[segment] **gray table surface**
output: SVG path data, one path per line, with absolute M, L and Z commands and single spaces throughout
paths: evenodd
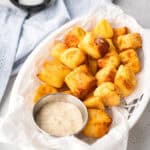
M 128 149 L 126 150 L 150 150 L 150 117 L 149 119 L 150 111 L 150 102 L 145 111 L 138 122 L 130 132 L 129 136 Z M 150 1 L 148 0 L 114 0 L 114 3 L 118 4 L 126 13 L 131 15 L 136 18 L 139 23 L 144 27 L 146 28 L 150 28 L 150 11 L 149 13 L 150 7 Z M 1 106 L 0 107 L 0 115 L 4 115 L 7 111 L 7 108 L 9 100 L 9 95 L 15 78 L 12 78 L 9 83 L 6 94 L 5 93 L 4 99 Z M 17 146 L 0 143 L 0 150 L 20 150 L 16 147 Z M 7 0 L 0 0 L 0 4 L 9 5 L 11 5 L 9 1 Z

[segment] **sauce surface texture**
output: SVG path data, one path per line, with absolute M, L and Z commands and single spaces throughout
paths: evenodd
M 79 109 L 74 105 L 70 103 L 65 102 L 61 102 L 57 101 L 58 102 L 54 102 L 48 103 L 42 107 L 36 116 L 36 121 L 39 127 L 51 135 L 56 136 L 63 136 L 70 135 L 78 131 L 82 128 L 83 122 L 82 115 Z

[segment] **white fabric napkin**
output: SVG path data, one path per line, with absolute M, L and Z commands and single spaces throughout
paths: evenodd
M 118 108 L 114 108 L 112 109 L 113 123 L 109 133 L 102 138 L 98 140 L 91 144 L 87 143 L 88 139 L 84 138 L 79 139 L 79 138 L 72 136 L 58 139 L 46 136 L 46 135 L 41 134 L 33 125 L 31 113 L 29 113 L 28 108 L 24 106 L 24 102 L 19 102 L 21 103 L 18 103 L 14 111 L 9 114 L 4 120 L 2 120 L 0 127 L 0 142 L 14 144 L 21 150 L 74 150 L 125 150 L 127 149 L 128 133 L 128 125 L 126 119 L 123 114 L 122 110 Z M 19 113 L 22 112 L 24 113 Z
M 15 144 L 21 149 L 26 150 L 26 149 L 33 150 L 46 150 L 50 149 L 67 150 L 65 149 L 74 150 L 99 150 L 97 149 L 106 150 L 126 150 L 128 137 L 128 126 L 126 118 L 123 114 L 121 109 L 117 108 L 112 109 L 113 118 L 114 122 L 110 131 L 107 135 L 91 144 L 87 143 L 87 139 L 85 138 L 80 139 L 74 136 L 58 139 L 47 137 L 43 135 L 39 132 L 37 130 L 33 125 L 32 119 L 32 115 L 28 105 L 25 101 L 23 97 L 12 97 L 17 99 L 11 102 L 9 111 L 5 118 L 1 118 L 0 127 L 0 141 Z M 65 1 L 61 0 L 54 3 L 52 7 L 40 13 L 36 14 L 27 20 L 23 22 L 21 37 L 19 40 L 18 49 L 16 56 L 16 62 L 15 60 L 14 70 L 18 70 L 18 66 L 21 64 L 36 45 L 45 35 L 50 33 L 70 19 L 84 14 L 88 11 L 93 13 L 98 11 L 98 8 L 101 8 L 101 6 L 110 8 L 114 7 L 113 11 L 120 11 L 120 9 L 115 8 L 115 6 L 111 4 L 109 0 L 108 1 L 100 0 L 102 1 L 94 0 L 95 1 L 89 0 L 88 2 L 85 0 L 81 1 L 79 6 L 76 5 L 76 1 Z M 26 13 L 22 12 L 24 15 L 25 20 Z M 85 14 L 90 16 L 90 13 Z
M 128 137 L 128 124 L 126 118 L 123 114 L 122 109 L 116 108 L 112 108 L 113 123 L 111 128 L 108 134 L 102 138 L 99 139 L 91 143 L 89 139 L 82 137 L 78 138 L 73 136 L 69 137 L 59 138 L 55 138 L 49 137 L 40 133 L 35 127 L 33 123 L 32 116 L 32 104 L 30 107 L 30 102 L 25 98 L 29 93 L 33 93 L 33 89 L 28 89 L 28 85 L 34 84 L 27 81 L 29 75 L 30 78 L 31 71 L 29 71 L 32 66 L 28 67 L 28 76 L 23 77 L 26 87 L 22 88 L 18 88 L 22 91 L 16 93 L 12 98 L 9 111 L 5 118 L 1 118 L 0 129 L 0 141 L 2 142 L 11 143 L 17 145 L 20 149 L 25 150 L 25 149 L 32 150 L 46 150 L 50 149 L 65 150 L 100 150 L 98 149 L 105 150 L 126 150 Z M 99 2 L 96 0 L 97 6 L 92 7 L 91 14 L 86 15 L 92 16 L 94 12 L 98 13 L 98 9 L 103 6 L 104 11 L 101 10 L 102 16 L 107 12 L 105 12 L 108 8 L 112 9 L 107 15 L 109 16 L 111 12 L 115 14 L 117 10 L 118 15 L 123 12 L 119 9 L 118 9 L 113 5 L 105 1 Z M 22 35 L 26 37 L 27 42 L 30 37 L 30 32 L 34 37 L 34 29 L 30 24 L 26 31 L 30 31 L 28 34 Z M 38 57 L 44 56 L 48 53 L 45 50 L 44 53 L 40 50 L 41 54 L 36 55 L 36 61 L 38 61 Z M 38 14 L 33 16 L 35 21 L 44 16 L 44 14 Z M 58 25 L 56 16 L 51 23 L 51 25 Z M 43 30 L 39 30 L 39 35 L 43 36 L 42 31 Z M 45 31 L 49 30 L 48 26 L 44 27 Z M 89 3 L 88 7 L 92 6 L 92 3 Z M 59 14 L 59 20 L 62 19 Z M 69 17 L 74 15 L 73 12 Z M 26 43 L 23 39 L 22 43 Z M 83 4 L 82 8 L 86 7 Z M 26 55 L 30 52 L 29 50 L 27 54 L 25 50 Z M 42 29 L 44 28 L 40 25 L 39 25 Z M 18 61 L 19 59 L 19 52 L 18 54 Z M 22 83 L 21 86 L 25 84 Z M 23 48 L 27 45 L 24 45 Z M 21 52 L 20 54 L 22 59 Z M 35 25 L 38 26 L 38 24 Z M 34 69 L 31 70 L 34 71 Z

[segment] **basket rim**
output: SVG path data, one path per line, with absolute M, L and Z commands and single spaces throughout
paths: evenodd
M 54 39 L 54 37 L 63 31 L 66 30 L 76 24 L 80 22 L 84 19 L 85 19 L 85 16 L 81 16 L 63 25 L 55 31 L 53 33 L 49 34 L 45 37 L 44 36 L 43 40 L 38 43 L 32 52 L 26 60 L 19 72 L 14 83 L 11 93 L 10 98 L 9 108 L 8 110 L 10 113 L 13 108 L 12 106 L 14 106 L 13 99 L 15 97 L 16 97 L 18 92 L 17 92 L 22 81 L 22 76 L 25 74 L 28 67 L 31 64 L 32 60 L 36 55 L 40 49 L 50 41 L 50 39 Z M 140 104 L 141 106 L 136 109 L 135 112 L 132 113 L 135 114 L 131 116 L 128 121 L 129 126 L 129 130 L 130 129 L 136 124 L 146 107 L 149 101 L 149 98 L 150 94 L 148 94 L 148 90 L 146 90 L 146 92 L 143 97 L 143 99 Z M 143 30 L 143 29 L 137 22 L 134 18 L 130 16 L 123 13 L 124 14 L 135 22 L 139 27 L 139 28 Z

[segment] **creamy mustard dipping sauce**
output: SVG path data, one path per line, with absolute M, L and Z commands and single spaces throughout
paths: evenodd
M 70 103 L 66 102 L 62 102 L 56 101 L 58 102 L 52 102 L 48 103 L 42 107 L 36 116 L 36 121 L 39 127 L 51 135 L 58 136 L 64 136 L 74 134 L 74 133 L 79 131 L 82 127 L 83 123 L 82 115 L 79 109 L 74 105 Z

